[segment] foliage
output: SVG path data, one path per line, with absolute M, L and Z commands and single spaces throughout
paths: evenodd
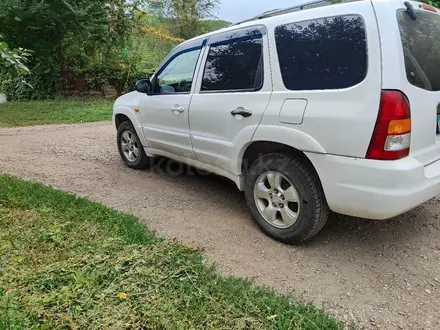
M 34 125 L 64 123 L 70 123 L 89 122 L 111 120 L 112 112 L 112 101 L 105 100 L 83 99 L 74 99 L 70 100 L 64 99 L 57 99 L 53 100 L 20 102 L 9 102 L 0 104 L 0 127 L 10 127 Z
M 207 31 L 207 25 L 203 23 L 207 19 L 213 18 L 218 9 L 220 2 L 219 0 L 150 0 L 150 6 L 157 15 L 161 16 L 170 23 L 177 36 L 184 39 L 190 39 Z
M 19 75 L 30 72 L 26 65 L 29 56 L 31 56 L 31 51 L 21 48 L 9 50 L 8 43 L 0 41 L 0 75 L 9 74 L 13 77 L 19 76 Z
M 132 2 L 128 5 L 122 0 L 73 0 L 69 1 L 49 0 L 44 0 L 32 3 L 26 0 L 6 0 L 0 4 L 0 30 L 11 42 L 23 44 L 35 50 L 36 59 L 33 65 L 37 70 L 33 70 L 33 76 L 36 92 L 27 91 L 21 95 L 16 95 L 14 99 L 29 99 L 54 97 L 57 90 L 62 92 L 69 88 L 69 82 L 59 78 L 71 75 L 84 73 L 90 65 L 94 67 L 99 62 L 103 68 L 112 65 L 112 69 L 118 69 L 117 57 L 121 57 L 121 50 L 126 46 L 126 42 L 130 35 L 130 29 L 134 22 L 135 12 L 133 7 L 136 2 Z
M 0 40 L 0 93 L 5 89 L 5 84 L 10 84 L 14 90 L 21 89 L 24 83 L 23 76 L 29 72 L 27 65 L 28 59 L 31 55 L 31 51 L 26 49 L 20 48 L 13 49 L 11 50 L 6 42 Z
M 216 20 L 204 20 L 203 22 L 205 25 L 207 30 L 209 31 L 213 31 L 221 29 L 231 25 L 231 22 L 228 22 L 223 20 L 219 20 L 215 19 Z
M 103 36 L 106 13 L 101 1 L 81 0 L 45 0 L 39 1 L 17 0 L 1 0 L 0 5 L 0 31 L 8 42 L 14 45 L 20 45 L 35 51 L 35 57 L 31 64 L 32 74 L 31 81 L 36 91 L 28 90 L 12 97 L 16 99 L 41 98 L 54 97 L 58 81 L 59 73 L 66 68 L 65 48 L 70 46 L 70 41 L 75 40 L 76 44 L 81 44 L 86 47 L 84 51 L 93 49 Z
M 10 82 L 4 86 L 10 100 L 20 100 L 53 98 L 58 93 L 68 93 L 75 86 L 78 79 L 84 79 L 91 84 L 87 87 L 100 92 L 105 84 L 112 84 L 119 93 L 132 89 L 134 79 L 140 72 L 151 74 L 170 50 L 185 39 L 218 27 L 214 22 L 205 20 L 213 16 L 219 0 L 41 0 L 37 1 L 21 0 L 1 0 L 0 5 L 0 32 L 8 43 L 15 47 L 25 47 L 35 51 L 35 55 L 29 65 L 33 74 L 26 77 L 26 82 L 33 85 L 34 89 L 27 87 L 16 90 Z
M 44 99 L 53 98 L 56 91 L 56 87 L 54 83 L 59 77 L 59 68 L 54 64 L 54 60 L 50 56 L 45 58 L 39 58 L 34 65 L 31 73 L 23 76 L 21 76 L 20 84 L 20 88 L 16 88 L 16 84 L 11 80 L 5 82 L 3 87 L 8 99 L 12 101 L 17 100 L 25 100 Z
M 440 0 L 422 0 L 422 2 L 424 2 L 435 7 L 440 9 Z
M 147 26 L 143 26 L 138 29 L 138 33 L 152 36 L 158 39 L 163 40 L 164 40 L 176 43 L 181 43 L 185 41 L 185 39 L 172 37 L 156 29 Z
M 105 24 L 105 17 L 106 13 L 102 5 L 102 1 L 80 0 L 72 0 L 68 1 L 52 0 L 33 1 L 23 0 L 3 0 L 0 4 L 0 30 L 3 34 L 6 40 L 8 40 L 13 44 L 19 44 L 27 48 L 32 49 L 38 54 L 49 56 L 54 56 L 61 60 L 64 40 L 69 33 L 88 38 L 87 44 L 97 41 L 103 37 L 103 24 Z
M 129 76 L 124 87 L 125 88 L 122 92 L 126 93 L 134 90 L 136 82 L 141 79 L 147 79 L 151 77 L 154 73 L 156 69 L 148 69 L 146 70 L 133 70 Z
M 271 289 L 254 286 L 249 280 L 218 276 L 212 267 L 206 267 L 197 247 L 159 238 L 147 231 L 145 227 L 132 216 L 119 213 L 102 205 L 39 185 L 0 175 L 0 225 L 2 229 L 0 233 L 0 328 L 87 329 L 271 329 L 343 329 L 343 325 L 310 304 L 299 303 L 289 296 L 279 296 Z

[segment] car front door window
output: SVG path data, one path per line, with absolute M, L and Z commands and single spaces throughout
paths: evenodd
M 161 70 L 157 76 L 155 94 L 165 94 L 190 93 L 193 81 L 193 77 L 196 66 L 201 49 L 200 47 L 195 49 L 191 49 L 179 54 L 170 60 L 168 64 Z

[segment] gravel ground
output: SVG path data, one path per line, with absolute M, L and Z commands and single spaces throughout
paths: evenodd
M 253 221 L 245 205 L 243 194 L 230 181 L 211 175 L 197 174 L 195 170 L 167 161 L 153 171 L 133 171 L 124 166 L 117 153 L 114 129 L 110 123 L 90 124 L 42 126 L 0 130 L 0 171 L 39 181 L 104 203 L 117 209 L 130 212 L 144 220 L 150 228 L 165 236 L 173 237 L 202 246 L 208 261 L 216 263 L 221 273 L 252 278 L 256 283 L 273 286 L 280 292 L 294 291 L 297 296 L 314 302 L 349 323 L 354 321 L 368 329 L 440 329 L 440 199 L 436 198 L 408 213 L 388 221 L 370 221 L 333 214 L 328 224 L 320 234 L 308 243 L 298 246 L 283 245 L 264 236 Z M 175 174 L 165 174 L 167 168 Z

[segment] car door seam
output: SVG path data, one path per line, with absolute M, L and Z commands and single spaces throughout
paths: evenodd
M 265 34 L 267 46 L 268 61 L 270 77 L 270 84 L 271 88 L 268 102 L 260 118 L 260 120 L 255 129 L 249 142 L 253 141 L 258 128 L 261 124 L 263 120 L 265 113 L 269 106 L 270 105 L 273 93 L 273 80 L 272 65 L 272 61 L 270 49 L 270 41 L 269 34 L 267 26 L 263 26 L 265 27 Z M 265 68 L 263 66 L 263 74 L 267 73 L 266 72 Z M 263 57 L 264 55 L 264 42 L 263 44 Z M 266 78 L 264 81 L 265 85 L 267 83 Z M 265 61 L 263 59 L 263 65 L 265 65 Z

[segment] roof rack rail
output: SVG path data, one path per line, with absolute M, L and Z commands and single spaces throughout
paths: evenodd
M 289 13 L 306 9 L 305 7 L 309 7 L 313 8 L 327 5 L 338 4 L 348 2 L 359 1 L 357 0 L 313 0 L 296 6 L 290 7 L 283 9 L 279 9 L 267 11 L 257 16 L 235 23 L 231 24 L 231 26 L 239 25 L 244 23 L 262 19 Z

